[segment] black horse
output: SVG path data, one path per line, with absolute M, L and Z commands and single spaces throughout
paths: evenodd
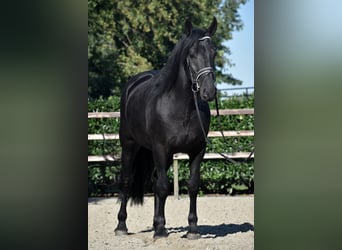
M 190 19 L 185 22 L 185 33 L 175 46 L 165 66 L 159 71 L 149 71 L 141 73 L 131 78 L 122 89 L 121 103 L 120 140 L 122 147 L 122 167 L 120 175 L 121 205 L 118 215 L 118 225 L 115 231 L 117 236 L 127 234 L 128 230 L 126 224 L 127 213 L 126 208 L 128 201 L 131 197 L 133 204 L 143 204 L 144 186 L 152 181 L 155 200 L 153 225 L 154 229 L 154 238 L 164 237 L 168 235 L 165 225 L 164 207 L 169 190 L 169 181 L 167 175 L 167 171 L 171 165 L 174 153 L 182 152 L 189 154 L 190 164 L 190 179 L 188 183 L 188 189 L 190 200 L 190 209 L 188 219 L 189 225 L 188 238 L 192 239 L 200 237 L 198 230 L 196 202 L 200 180 L 200 164 L 205 153 L 206 141 L 203 132 L 208 133 L 210 121 L 210 110 L 207 102 L 214 100 L 216 93 L 214 66 L 215 50 L 210 39 L 215 33 L 217 25 L 215 16 L 208 30 L 193 29 Z

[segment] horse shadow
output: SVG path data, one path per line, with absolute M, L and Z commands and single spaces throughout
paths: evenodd
M 199 225 L 198 227 L 201 238 L 213 238 L 224 237 L 228 235 L 237 233 L 241 232 L 242 233 L 250 231 L 254 231 L 254 227 L 252 224 L 248 223 L 244 223 L 242 224 L 231 224 L 209 225 Z M 167 228 L 169 234 L 175 233 L 188 232 L 188 227 L 175 227 L 171 228 Z M 152 229 L 148 230 L 145 230 L 140 232 L 145 232 L 152 231 Z M 186 238 L 186 234 L 182 236 L 182 238 Z

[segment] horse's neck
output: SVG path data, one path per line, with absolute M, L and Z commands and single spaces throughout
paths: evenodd
M 173 75 L 173 77 L 170 76 L 169 80 L 173 78 L 173 82 L 170 82 L 169 92 L 173 97 L 174 98 L 177 109 L 185 112 L 194 110 L 195 109 L 194 102 L 194 98 L 193 93 L 191 89 L 191 84 L 188 79 L 184 70 L 184 68 L 179 68 L 178 73 Z
M 191 91 L 191 86 L 186 86 L 189 85 L 185 70 L 184 69 L 184 65 L 181 63 L 176 63 L 171 66 L 170 64 L 165 70 L 164 75 L 164 79 L 167 83 L 168 87 L 169 90 L 173 90 L 179 93 L 179 94 L 189 92 L 190 89 Z
M 193 106 L 194 100 L 193 93 L 191 89 L 191 84 L 189 80 L 185 71 L 184 63 L 182 57 L 183 57 L 181 53 L 173 57 L 174 60 L 172 64 L 169 62 L 162 71 L 163 73 L 163 79 L 160 79 L 166 83 L 166 92 L 171 93 L 175 100 L 180 100 L 175 102 L 177 107 L 181 106 L 182 110 L 186 109 L 187 112 L 190 108 L 191 110 L 195 108 L 194 104 Z

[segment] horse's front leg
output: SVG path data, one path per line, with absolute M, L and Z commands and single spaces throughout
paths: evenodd
M 188 219 L 189 225 L 189 230 L 187 234 L 187 238 L 190 239 L 196 239 L 200 238 L 200 235 L 198 229 L 197 223 L 198 219 L 197 214 L 197 197 L 199 189 L 200 179 L 200 164 L 203 158 L 204 152 L 205 154 L 205 149 L 203 149 L 200 153 L 193 155 L 190 154 L 190 178 L 188 184 L 188 190 L 190 201 L 190 206 Z
M 172 159 L 172 156 L 170 157 L 161 146 L 155 148 L 153 153 L 154 161 L 156 169 L 154 179 L 154 191 L 155 197 L 153 226 L 155 231 L 153 238 L 156 239 L 162 237 L 167 237 L 168 235 L 167 231 L 165 227 L 165 204 L 167 196 L 169 193 L 169 181 L 167 175 L 168 164 L 170 163 L 170 159 Z

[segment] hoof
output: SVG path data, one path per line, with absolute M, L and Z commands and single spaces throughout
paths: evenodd
M 164 238 L 168 237 L 168 233 L 166 229 L 162 230 L 160 230 L 156 232 L 155 232 L 153 237 L 154 241 L 158 239 Z
M 115 230 L 115 236 L 119 236 L 128 235 L 128 231 L 126 230 Z
M 200 239 L 201 237 L 202 236 L 198 233 L 187 233 L 186 236 L 187 239 L 192 240 Z

